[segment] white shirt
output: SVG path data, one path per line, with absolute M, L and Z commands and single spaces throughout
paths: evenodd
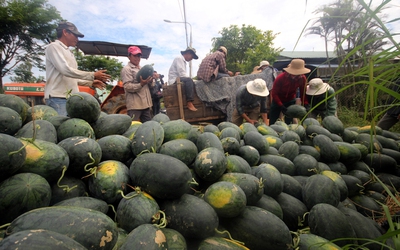
M 83 85 L 90 86 L 94 79 L 94 72 L 89 72 L 78 70 L 76 60 L 72 52 L 65 44 L 58 40 L 57 40 L 46 47 L 45 51 L 46 65 L 46 75 L 45 98 L 56 97 L 66 98 L 66 94 L 71 91 L 71 93 L 79 92 L 78 84 Z M 81 80 L 87 80 L 85 81 L 79 81 Z
M 182 55 L 175 58 L 169 70 L 168 77 L 168 85 L 174 84 L 176 82 L 176 78 L 179 77 L 188 77 L 186 73 L 186 61 Z

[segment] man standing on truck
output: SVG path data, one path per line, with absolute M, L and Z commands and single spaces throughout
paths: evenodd
M 67 94 L 79 92 L 78 85 L 89 86 L 101 89 L 105 89 L 106 83 L 110 78 L 110 75 L 106 74 L 106 70 L 101 70 L 94 72 L 89 72 L 78 70 L 77 63 L 72 51 L 69 50 L 69 47 L 75 47 L 78 42 L 78 37 L 82 38 L 84 35 L 78 31 L 77 27 L 73 23 L 67 22 L 61 22 L 56 29 L 58 39 L 48 45 L 45 50 L 46 68 L 45 101 L 47 105 L 52 107 L 57 111 L 59 115 L 67 116 L 66 103 Z
M 169 70 L 168 81 L 168 85 L 175 84 L 178 77 L 179 77 L 181 82 L 183 82 L 183 86 L 185 90 L 186 100 L 187 104 L 187 108 L 192 111 L 198 111 L 193 104 L 194 96 L 194 82 L 191 78 L 187 76 L 186 71 L 186 62 L 190 62 L 193 59 L 198 59 L 195 48 L 188 47 L 185 51 L 181 51 L 181 56 L 176 57 L 173 62 Z
M 140 69 L 140 62 L 142 53 L 140 48 L 136 46 L 130 46 L 128 49 L 128 57 L 129 61 L 127 65 L 121 70 L 121 77 L 125 91 L 126 99 L 127 114 L 133 118 L 132 121 L 139 121 L 143 123 L 152 119 L 151 108 L 153 106 L 152 99 L 149 87 L 153 80 L 153 76 L 149 76 L 147 79 L 143 79 L 140 75 L 140 83 L 136 79 L 136 75 Z
M 199 67 L 197 74 L 197 78 L 207 83 L 220 78 L 225 77 L 233 76 L 234 74 L 226 68 L 226 62 L 227 50 L 224 46 L 220 46 L 218 50 L 213 53 L 206 56 L 202 61 Z M 240 72 L 236 72 L 235 76 L 241 73 Z

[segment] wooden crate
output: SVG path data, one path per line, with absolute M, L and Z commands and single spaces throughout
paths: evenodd
M 226 114 L 219 110 L 215 109 L 211 107 L 207 107 L 199 98 L 195 93 L 194 98 L 193 104 L 198 110 L 194 112 L 187 109 L 186 104 L 186 98 L 184 89 L 182 85 L 179 87 L 177 83 L 172 85 L 164 86 L 163 88 L 164 104 L 167 111 L 167 114 L 171 120 L 182 119 L 192 124 L 208 122 L 212 123 L 216 123 L 226 120 Z M 179 91 L 181 94 L 179 95 Z

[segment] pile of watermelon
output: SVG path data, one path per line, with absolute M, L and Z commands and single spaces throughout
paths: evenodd
M 18 96 L 0 94 L 0 225 L 3 225 L 0 237 L 0 249 L 231 249 L 334 249 L 363 247 L 363 249 L 396 249 L 394 240 L 379 241 L 388 230 L 383 206 L 400 188 L 400 173 L 397 166 L 400 162 L 400 135 L 377 127 L 345 127 L 337 117 L 331 116 L 321 120 L 307 118 L 300 124 L 286 124 L 280 120 L 272 125 L 243 123 L 241 127 L 229 122 L 199 126 L 192 125 L 183 120 L 170 120 L 166 114 L 159 114 L 146 123 L 134 122 L 125 114 L 103 114 L 97 101 L 87 93 L 76 93 L 67 100 L 68 117 L 59 116 L 55 110 L 45 105 L 28 106 Z

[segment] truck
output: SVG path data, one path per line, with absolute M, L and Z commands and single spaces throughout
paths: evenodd
M 251 80 L 258 78 L 264 79 L 268 84 L 272 84 L 275 70 L 271 67 L 258 74 L 245 75 L 241 75 L 233 77 L 227 77 L 208 83 L 201 81 L 195 81 L 195 87 L 194 104 L 198 110 L 195 112 L 187 110 L 184 89 L 178 79 L 177 84 L 163 86 L 163 100 L 167 115 L 171 120 L 182 119 L 192 124 L 213 123 L 229 120 L 234 106 L 236 89 Z M 138 46 L 142 52 L 142 58 L 146 59 L 149 57 L 152 48 L 144 45 L 134 45 L 97 41 L 79 41 L 77 47 L 86 55 L 126 56 L 127 56 L 127 50 L 129 46 Z M 45 83 L 4 83 L 5 90 L 5 94 L 13 94 L 19 96 L 31 104 L 43 104 L 44 88 Z M 101 103 L 101 110 L 108 114 L 126 114 L 125 94 L 122 82 L 120 80 L 112 89 L 106 98 Z M 95 96 L 97 92 L 89 87 L 80 86 L 80 91 L 88 92 Z

